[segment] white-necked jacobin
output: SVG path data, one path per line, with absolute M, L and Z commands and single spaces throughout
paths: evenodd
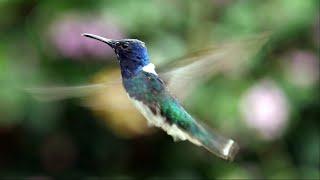
M 188 140 L 196 145 L 205 147 L 206 149 L 224 159 L 232 161 L 238 150 L 238 145 L 233 140 L 225 138 L 215 133 L 199 123 L 183 108 L 176 98 L 171 95 L 165 84 L 156 73 L 154 64 L 150 62 L 146 46 L 144 42 L 136 39 L 127 39 L 117 40 L 107 39 L 96 35 L 84 33 L 83 36 L 84 36 L 98 40 L 103 42 L 110 46 L 115 52 L 120 65 L 123 85 L 127 93 L 129 98 L 140 112 L 142 113 L 147 120 L 149 124 L 163 129 L 167 134 L 172 136 L 176 140 Z

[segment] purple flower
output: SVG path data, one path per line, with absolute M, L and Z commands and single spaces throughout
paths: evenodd
M 315 85 L 319 79 L 319 75 L 320 65 L 319 61 L 315 54 L 311 52 L 306 51 L 302 51 L 298 50 L 300 51 L 294 51 L 289 54 L 286 59 L 287 59 L 285 67 L 286 78 L 293 84 L 300 87 L 309 87 Z
M 252 128 L 258 131 L 263 138 L 268 140 L 276 138 L 280 136 L 283 132 L 286 127 L 288 119 L 289 109 L 287 99 L 281 89 L 272 81 L 268 80 L 264 80 L 250 88 L 244 95 L 241 102 L 241 111 L 243 115 L 245 121 L 248 127 Z
M 96 42 L 91 39 L 85 38 L 80 35 L 85 32 L 96 34 L 110 38 L 117 39 L 124 38 L 124 34 L 119 26 L 110 18 L 103 18 L 95 16 L 86 16 L 78 14 L 73 14 L 69 15 L 66 15 L 56 20 L 51 24 L 50 29 L 50 39 L 52 43 L 59 52 L 62 55 L 69 58 L 77 59 L 86 57 L 101 58 L 112 55 L 113 54 L 112 49 L 107 47 L 105 44 Z

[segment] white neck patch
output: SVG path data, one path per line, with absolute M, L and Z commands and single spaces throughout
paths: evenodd
M 155 70 L 155 65 L 151 63 L 150 63 L 146 65 L 141 69 L 144 71 L 149 73 L 153 73 L 153 74 L 157 75 L 157 74 Z

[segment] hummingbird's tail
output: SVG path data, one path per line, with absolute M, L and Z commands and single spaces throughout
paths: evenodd
M 226 160 L 228 160 L 232 161 L 237 153 L 239 149 L 239 147 L 237 143 L 231 139 L 222 136 L 217 133 L 204 125 L 197 124 L 197 127 L 198 133 L 195 133 L 194 138 L 196 138 L 201 144 L 203 146 L 209 151 L 214 154 Z

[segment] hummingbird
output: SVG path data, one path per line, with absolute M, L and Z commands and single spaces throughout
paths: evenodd
M 109 39 L 94 34 L 84 33 L 83 36 L 100 41 L 111 47 L 114 51 L 117 57 L 118 62 L 120 66 L 122 79 L 122 84 L 130 100 L 146 119 L 149 125 L 157 127 L 162 129 L 176 141 L 180 140 L 183 141 L 187 140 L 196 145 L 203 147 L 212 153 L 226 160 L 233 160 L 239 148 L 237 144 L 234 140 L 223 137 L 198 121 L 188 113 L 178 100 L 170 91 L 166 84 L 157 73 L 155 69 L 155 65 L 151 63 L 145 43 L 137 39 L 123 39 L 119 40 Z
M 121 71 L 122 80 L 122 84 L 129 98 L 135 106 L 147 120 L 148 124 L 162 129 L 176 141 L 189 141 L 195 145 L 203 147 L 212 153 L 226 160 L 232 161 L 240 148 L 235 141 L 221 135 L 196 119 L 189 114 L 180 103 L 188 97 L 196 86 L 210 78 L 213 74 L 220 73 L 228 75 L 233 75 L 238 73 L 247 68 L 252 55 L 257 53 L 266 43 L 270 36 L 271 32 L 266 32 L 258 35 L 252 35 L 243 39 L 220 43 L 218 46 L 196 51 L 171 63 L 166 63 L 159 67 L 159 73 L 156 72 L 154 64 L 150 62 L 149 55 L 145 43 L 136 39 L 123 39 L 119 40 L 109 39 L 97 35 L 86 33 L 81 35 L 104 43 L 112 48 L 116 54 Z M 77 98 L 89 96 L 93 93 L 104 91 L 107 86 L 120 83 L 117 78 L 117 81 L 90 84 L 71 86 L 61 86 L 30 88 L 25 89 L 37 99 L 43 101 L 49 101 L 60 100 L 68 98 Z

